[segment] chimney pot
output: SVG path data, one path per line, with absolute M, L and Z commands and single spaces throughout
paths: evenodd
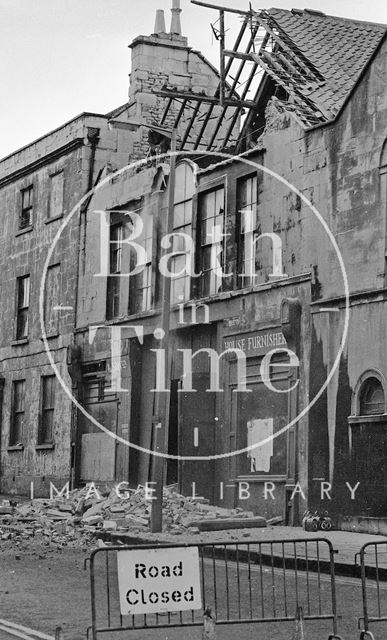
M 156 11 L 156 15 L 154 31 L 155 34 L 166 33 L 165 21 L 164 14 L 164 10 L 159 9 L 157 10 Z
M 172 0 L 172 5 L 171 14 L 172 12 L 171 22 L 170 33 L 177 35 L 182 35 L 180 16 L 181 11 L 180 4 L 180 0 Z

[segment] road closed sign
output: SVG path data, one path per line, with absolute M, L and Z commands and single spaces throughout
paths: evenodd
M 198 609 L 202 609 L 198 547 L 125 550 L 117 552 L 118 576 L 121 615 L 131 615 L 147 613 L 158 613 Z

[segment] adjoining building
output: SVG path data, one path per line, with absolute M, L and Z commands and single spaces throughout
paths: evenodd
M 106 171 L 114 171 L 155 152 L 160 146 L 156 135 L 150 136 L 143 128 L 136 132 L 125 126 L 127 120 L 157 123 L 168 101 L 154 95 L 153 89 L 172 81 L 185 91 L 195 86 L 199 92 L 218 85 L 219 77 L 215 69 L 199 52 L 192 50 L 181 33 L 178 5 L 173 3 L 171 31 L 166 33 L 163 11 L 157 13 L 154 33 L 150 36 L 140 36 L 131 44 L 132 64 L 128 102 L 105 115 L 85 113 L 0 161 L 0 193 L 2 217 L 1 258 L 2 277 L 1 288 L 2 313 L 1 317 L 0 376 L 1 387 L 0 490 L 4 493 L 30 493 L 32 483 L 35 496 L 48 495 L 51 481 L 58 487 L 69 481 L 74 483 L 77 435 L 75 407 L 55 376 L 46 354 L 39 311 L 39 298 L 45 260 L 62 223 L 69 218 L 52 253 L 45 279 L 44 316 L 47 339 L 57 368 L 68 388 L 77 387 L 77 380 L 70 375 L 74 360 L 74 331 L 77 308 L 84 310 L 86 295 L 79 294 L 77 284 L 81 269 L 85 227 L 83 223 L 90 198 L 85 196 Z M 188 131 L 187 118 L 180 118 L 181 135 Z M 72 211 L 82 199 L 82 207 L 72 216 Z M 170 111 L 178 117 L 179 107 Z

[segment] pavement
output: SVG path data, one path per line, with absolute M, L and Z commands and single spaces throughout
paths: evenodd
M 330 541 L 335 552 L 334 558 L 336 575 L 359 577 L 360 573 L 359 553 L 363 545 L 370 543 L 385 542 L 386 546 L 379 549 L 377 558 L 373 546 L 365 556 L 368 574 L 372 574 L 378 566 L 379 578 L 387 580 L 387 537 L 380 535 L 343 531 L 334 531 L 306 532 L 300 527 L 274 526 L 254 529 L 236 529 L 228 531 L 217 531 L 175 535 L 164 533 L 156 533 L 145 532 L 129 534 L 125 532 L 102 532 L 100 536 L 103 540 L 118 544 L 136 545 L 143 544 L 172 544 L 176 546 L 195 543 L 226 544 L 237 545 L 241 550 L 244 545 L 249 544 L 251 550 L 257 551 L 269 560 L 273 556 L 280 560 L 284 557 L 293 559 L 296 552 L 298 560 L 307 559 L 310 564 L 310 570 L 313 570 L 313 561 L 318 560 L 318 567 L 323 572 L 329 572 L 329 546 L 322 544 L 314 545 L 312 541 L 324 539 Z M 308 545 L 297 543 L 295 549 L 291 542 L 296 540 L 308 541 Z

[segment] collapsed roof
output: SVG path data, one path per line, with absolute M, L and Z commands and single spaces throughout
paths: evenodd
M 198 0 L 191 0 L 194 4 L 218 9 L 219 20 L 211 26 L 220 48 L 220 77 L 218 89 L 212 96 L 178 91 L 175 87 L 165 86 L 156 93 L 168 98 L 160 124 L 164 122 L 173 103 L 180 102 L 180 107 L 175 122 L 176 127 L 187 109 L 192 114 L 186 134 L 179 148 L 210 151 L 234 147 L 237 153 L 246 147 L 246 139 L 255 142 L 264 128 L 264 113 L 268 100 L 274 96 L 306 128 L 335 120 L 381 42 L 386 34 L 387 26 L 326 15 L 315 10 L 279 9 L 241 11 L 209 4 Z M 232 48 L 226 48 L 225 13 L 240 14 L 241 26 Z M 202 143 L 203 135 L 210 120 L 217 119 L 212 138 L 206 144 Z M 238 133 L 236 125 L 240 115 L 244 115 L 242 131 Z M 201 127 L 193 128 L 194 118 L 200 118 Z M 218 135 L 226 121 L 229 125 L 222 136 Z M 200 132 L 190 136 L 191 130 Z M 215 109 L 218 104 L 222 110 Z

